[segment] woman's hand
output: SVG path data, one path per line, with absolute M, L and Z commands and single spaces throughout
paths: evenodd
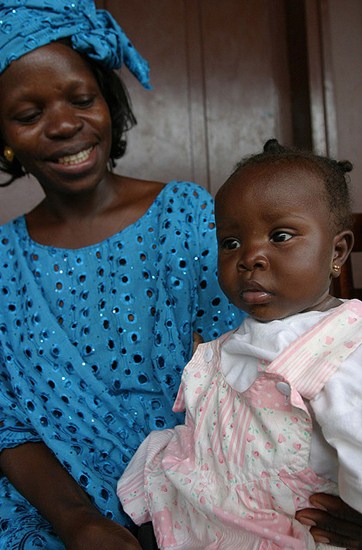
M 78 518 L 77 524 L 77 528 L 69 540 L 64 539 L 67 550 L 123 550 L 142 550 L 136 538 L 125 528 L 111 520 L 97 514 L 92 517 L 86 518 Z
M 362 515 L 343 502 L 339 497 L 320 493 L 310 497 L 310 503 L 317 508 L 302 509 L 297 512 L 296 517 L 302 524 L 311 526 L 310 532 L 316 542 L 325 543 L 346 548 L 356 550 L 362 550 Z
M 51 451 L 42 442 L 36 443 L 25 443 L 13 448 L 3 450 L 0 454 L 0 468 L 18 490 L 48 520 L 68 550 L 141 550 L 141 547 L 133 535 L 124 527 L 105 517 L 93 506 L 89 497 L 57 460 Z

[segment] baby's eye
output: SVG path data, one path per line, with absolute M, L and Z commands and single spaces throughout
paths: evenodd
M 225 238 L 227 239 L 223 239 L 220 245 L 221 248 L 223 249 L 232 250 L 237 248 L 240 246 L 240 242 L 235 238 Z
M 285 231 L 278 231 L 273 234 L 270 240 L 274 242 L 284 242 L 290 240 L 293 236 L 292 234 Z

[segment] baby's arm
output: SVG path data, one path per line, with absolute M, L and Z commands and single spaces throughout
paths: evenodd
M 108 519 L 103 517 L 92 504 L 89 498 L 72 477 L 62 466 L 48 448 L 42 443 L 26 443 L 13 448 L 3 450 L 0 455 L 0 468 L 10 481 L 17 489 L 50 523 L 68 550 L 117 550 L 121 548 L 125 550 L 140 550 L 139 544 L 127 529 Z
M 362 472 L 361 468 L 362 460 L 362 409 L 361 405 L 362 395 L 362 346 L 358 347 L 344 362 L 337 371 L 328 381 L 323 389 L 310 403 L 314 411 L 316 420 L 320 426 L 325 440 L 337 451 L 338 459 L 338 484 L 339 494 L 343 501 L 362 514 Z
M 341 498 L 330 495 L 313 495 L 310 499 L 311 505 L 316 507 L 298 511 L 295 517 L 303 523 L 313 526 L 311 532 L 316 541 L 323 542 L 329 540 L 331 544 L 355 549 L 362 548 L 362 435 L 361 431 L 362 419 L 361 399 L 362 395 L 362 347 L 360 346 L 348 359 L 328 382 L 323 390 L 311 403 L 317 420 L 327 441 L 337 450 L 339 463 L 338 481 Z

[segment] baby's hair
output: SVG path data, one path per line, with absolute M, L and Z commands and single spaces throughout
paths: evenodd
M 312 152 L 293 147 L 285 147 L 279 144 L 276 139 L 270 139 L 264 145 L 263 152 L 246 157 L 237 164 L 230 178 L 232 177 L 245 167 L 258 164 L 285 165 L 289 163 L 299 163 L 299 165 L 315 172 L 324 181 L 326 199 L 334 220 L 337 232 L 352 228 L 353 222 L 351 207 L 351 200 L 349 188 L 349 178 L 346 174 L 354 168 L 350 161 L 337 161 L 327 157 L 316 154 Z
M 108 69 L 85 55 L 79 53 L 89 65 L 96 79 L 101 92 L 109 108 L 112 124 L 112 142 L 110 154 L 110 161 L 113 168 L 115 165 L 115 160 L 122 157 L 126 151 L 127 142 L 125 136 L 126 132 L 132 128 L 137 122 L 132 110 L 131 103 L 126 86 L 125 85 L 116 71 Z M 4 156 L 5 142 L 0 134 L 0 171 L 9 174 L 10 178 L 5 182 L 0 184 L 0 188 L 10 185 L 13 181 L 26 175 L 27 173 L 18 160 L 15 158 L 10 163 Z M 71 47 L 70 39 L 60 39 L 58 42 Z

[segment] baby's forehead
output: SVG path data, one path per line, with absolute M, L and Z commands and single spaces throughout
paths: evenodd
M 220 189 L 216 196 L 216 203 L 224 202 L 228 196 L 233 196 L 235 200 L 239 192 L 241 197 L 253 196 L 253 200 L 261 200 L 265 199 L 265 193 L 270 200 L 274 196 L 280 196 L 298 193 L 299 194 L 307 193 L 312 198 L 326 200 L 327 196 L 325 182 L 322 174 L 318 168 L 309 163 L 304 163 L 297 160 L 290 160 L 287 162 L 269 162 L 269 161 L 247 164 L 241 167 L 231 175 Z
M 303 215 L 307 210 L 312 217 L 330 218 L 330 208 L 327 193 L 321 176 L 305 169 L 304 167 L 278 166 L 271 169 L 267 166 L 258 164 L 244 167 L 234 174 L 218 192 L 215 199 L 215 210 L 217 223 L 221 219 L 239 217 L 237 216 L 247 217 L 252 210 L 254 217 L 267 219 L 272 218 L 274 222 L 278 217 L 285 218 L 290 214 Z
M 299 182 L 301 177 L 316 180 L 322 185 L 324 184 L 324 177 L 318 166 L 309 159 L 295 158 L 289 158 L 271 159 L 260 160 L 256 163 L 251 162 L 241 166 L 229 179 L 233 182 L 253 177 L 253 179 L 261 178 L 264 182 L 270 179 L 276 180 L 280 178 L 284 179 L 287 177 L 289 182 Z

